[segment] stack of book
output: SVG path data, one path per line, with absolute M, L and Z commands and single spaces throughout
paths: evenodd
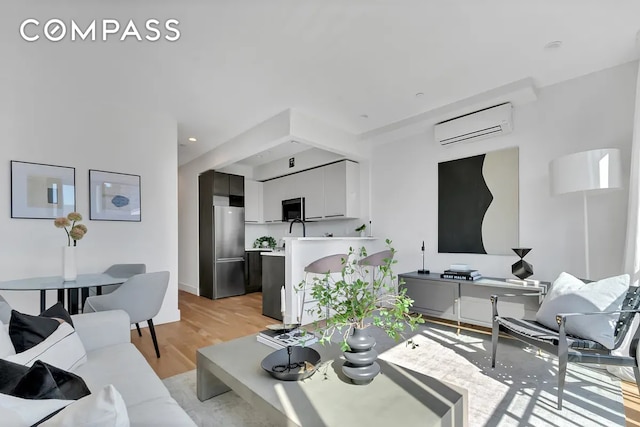
M 309 332 L 299 329 L 292 330 L 288 332 L 276 331 L 267 329 L 260 332 L 256 335 L 257 341 L 276 349 L 284 348 L 290 346 L 310 346 L 318 341 L 318 337 L 311 332 Z
M 453 264 L 450 269 L 444 271 L 440 276 L 441 278 L 450 279 L 470 281 L 474 281 L 483 277 L 477 270 L 470 269 L 467 265 L 457 264 Z

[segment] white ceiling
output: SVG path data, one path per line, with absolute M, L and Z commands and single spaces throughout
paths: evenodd
M 239 164 L 254 167 L 280 159 L 289 157 L 307 150 L 311 149 L 312 147 L 308 145 L 294 141 L 290 141 L 281 144 L 267 150 L 262 151 L 242 160 L 237 162 Z
M 199 142 L 178 148 L 181 165 L 286 108 L 294 108 L 357 135 L 529 76 L 540 87 L 638 59 L 637 33 L 640 29 L 640 1 L 634 0 L 377 0 L 327 0 L 312 2 L 293 0 L 184 0 L 180 1 L 156 0 L 93 2 L 3 0 L 0 22 L 0 50 L 4 64 L 0 69 L 0 89 L 31 91 L 71 102 L 102 102 L 165 112 L 179 121 L 178 143 L 194 135 Z M 27 17 L 83 21 L 107 18 L 143 20 L 177 18 L 182 36 L 177 42 L 94 42 L 26 43 L 17 35 L 20 22 Z M 556 39 L 564 41 L 560 49 L 544 49 L 545 44 Z

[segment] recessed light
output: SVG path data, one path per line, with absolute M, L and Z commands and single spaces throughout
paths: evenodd
M 415 94 L 415 97 L 419 98 L 420 97 L 424 96 L 424 94 L 425 93 L 419 92 Z
M 193 142 L 197 142 L 197 139 L 194 137 L 190 137 L 189 136 L 188 141 Z
M 368 119 L 370 117 L 366 114 L 361 114 L 360 117 L 364 119 Z
M 544 49 L 556 49 L 562 46 L 563 42 L 560 40 L 556 40 L 548 43 L 544 46 Z

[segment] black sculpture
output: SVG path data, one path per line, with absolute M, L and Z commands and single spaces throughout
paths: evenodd
M 533 249 L 529 248 L 511 248 L 521 259 L 512 265 L 512 274 L 519 278 L 523 280 L 529 277 L 533 274 L 533 266 L 527 262 L 523 260 L 524 256 L 525 256 Z

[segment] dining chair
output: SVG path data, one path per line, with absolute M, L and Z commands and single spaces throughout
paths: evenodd
M 120 278 L 129 278 L 137 274 L 142 274 L 146 272 L 146 264 L 113 264 L 102 273 L 107 274 L 113 277 Z M 82 305 L 86 304 L 86 299 L 90 296 L 107 294 L 111 293 L 121 286 L 121 284 L 117 284 L 113 285 L 107 285 L 90 289 L 86 294 L 83 289 L 82 298 Z M 138 323 L 136 323 L 136 329 L 140 337 L 142 334 Z
M 7 324 L 8 324 L 10 320 L 11 314 L 11 308 L 7 301 L 0 295 L 0 327 L 2 323 Z
M 122 278 L 128 278 L 134 275 L 146 273 L 146 264 L 113 264 L 103 272 L 113 277 Z M 102 287 L 102 294 L 107 294 L 112 292 L 120 286 L 120 284 L 103 286 Z
M 116 290 L 108 294 L 88 297 L 82 312 L 92 312 L 122 309 L 129 314 L 131 323 L 137 326 L 139 322 L 147 321 L 154 345 L 156 354 L 159 359 L 160 354 L 152 318 L 157 315 L 161 307 L 168 287 L 169 271 L 161 271 L 134 275 L 128 279 Z

